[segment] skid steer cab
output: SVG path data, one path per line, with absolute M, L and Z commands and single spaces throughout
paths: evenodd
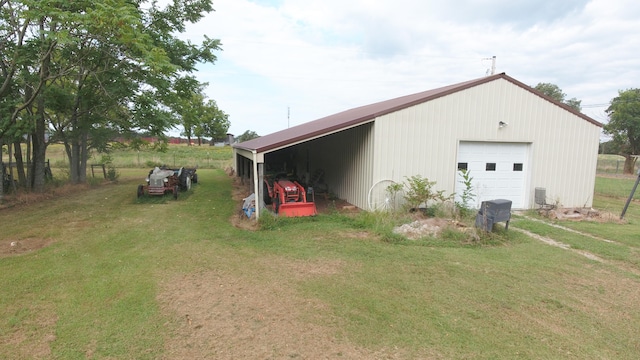
M 307 198 L 307 191 L 299 182 L 278 175 L 273 177 L 266 176 L 264 182 L 264 199 L 266 204 L 271 204 L 274 212 L 280 216 L 293 217 L 312 216 L 317 215 L 317 210 L 314 201 Z M 312 199 L 314 194 L 310 193 Z

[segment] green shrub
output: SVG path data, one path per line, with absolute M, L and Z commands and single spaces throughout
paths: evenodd
M 430 181 L 426 178 L 424 178 L 420 175 L 415 175 L 407 178 L 405 185 L 404 183 L 406 189 L 404 197 L 407 203 L 408 209 L 417 209 L 421 207 L 426 207 L 427 209 L 435 202 L 441 203 L 452 198 L 453 195 L 445 196 L 443 191 L 435 191 L 433 188 L 436 183 L 435 181 Z

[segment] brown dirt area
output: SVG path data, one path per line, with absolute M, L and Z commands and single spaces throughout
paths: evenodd
M 608 223 L 612 222 L 619 223 L 624 223 L 625 221 L 620 219 L 618 215 L 608 212 L 599 211 L 592 208 L 553 208 L 549 209 L 539 209 L 538 212 L 540 215 L 553 220 L 564 221 L 588 221 L 604 223 Z
M 34 251 L 48 246 L 54 242 L 50 239 L 30 238 L 25 239 L 6 239 L 0 240 L 0 258 L 17 255 Z
M 407 356 L 397 349 L 374 351 L 363 348 L 340 336 L 339 326 L 340 320 L 327 315 L 327 306 L 317 299 L 308 298 L 297 292 L 293 282 L 319 276 L 331 276 L 342 271 L 343 264 L 336 260 L 318 261 L 296 261 L 275 257 L 259 260 L 260 274 L 233 275 L 223 271 L 210 271 L 179 276 L 168 280 L 161 286 L 162 291 L 158 297 L 161 308 L 172 320 L 173 334 L 165 341 L 165 359 L 280 359 L 284 358 L 305 359 L 401 359 Z
M 52 199 L 69 194 L 74 194 L 82 191 L 86 191 L 90 189 L 90 185 L 73 185 L 69 184 L 59 187 L 51 188 L 42 193 L 19 192 L 15 194 L 4 195 L 0 207 L 0 211 L 11 211 L 11 208 L 19 208 L 24 206 L 28 206 L 39 203 L 45 200 Z M 22 239 L 16 239 L 11 238 L 0 240 L 0 258 L 18 255 L 34 251 L 48 246 L 54 243 L 53 239 L 30 238 Z

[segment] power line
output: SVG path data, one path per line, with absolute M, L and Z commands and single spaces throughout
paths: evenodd
M 594 108 L 605 107 L 611 105 L 608 103 L 603 103 L 599 104 L 595 104 L 581 105 L 582 108 Z

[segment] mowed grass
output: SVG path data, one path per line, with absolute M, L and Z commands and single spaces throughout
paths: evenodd
M 325 276 L 294 277 L 288 282 L 299 295 L 327 304 L 319 311 L 305 318 L 335 330 L 335 338 L 346 339 L 371 350 L 395 349 L 406 358 L 422 358 L 425 354 L 444 359 L 556 359 L 560 358 L 636 359 L 640 350 L 640 290 L 636 243 L 632 236 L 639 233 L 640 203 L 631 204 L 625 223 L 573 223 L 568 225 L 616 242 L 609 243 L 558 229 L 542 223 L 519 219 L 512 224 L 588 250 L 606 260 L 598 262 L 571 251 L 553 247 L 515 231 L 498 231 L 496 242 L 456 245 L 450 241 L 411 241 L 387 242 L 372 229 L 376 220 L 366 215 L 351 217 L 335 214 L 278 222 L 262 231 L 241 230 L 231 225 L 230 219 L 239 205 L 231 200 L 232 180 L 222 170 L 198 169 L 199 184 L 175 201 L 171 197 L 135 199 L 135 189 L 149 169 L 122 169 L 120 181 L 30 205 L 0 210 L 3 225 L 0 242 L 46 240 L 50 245 L 34 252 L 0 258 L 0 358 L 13 359 L 31 358 L 162 359 L 164 340 L 170 337 L 177 321 L 162 311 L 157 299 L 163 281 L 182 275 L 224 269 L 225 273 L 249 275 L 269 285 L 269 276 L 293 276 L 274 262 L 272 271 L 264 272 L 265 258 L 340 263 L 339 271 Z M 623 192 L 596 196 L 596 204 L 621 209 L 625 199 Z

